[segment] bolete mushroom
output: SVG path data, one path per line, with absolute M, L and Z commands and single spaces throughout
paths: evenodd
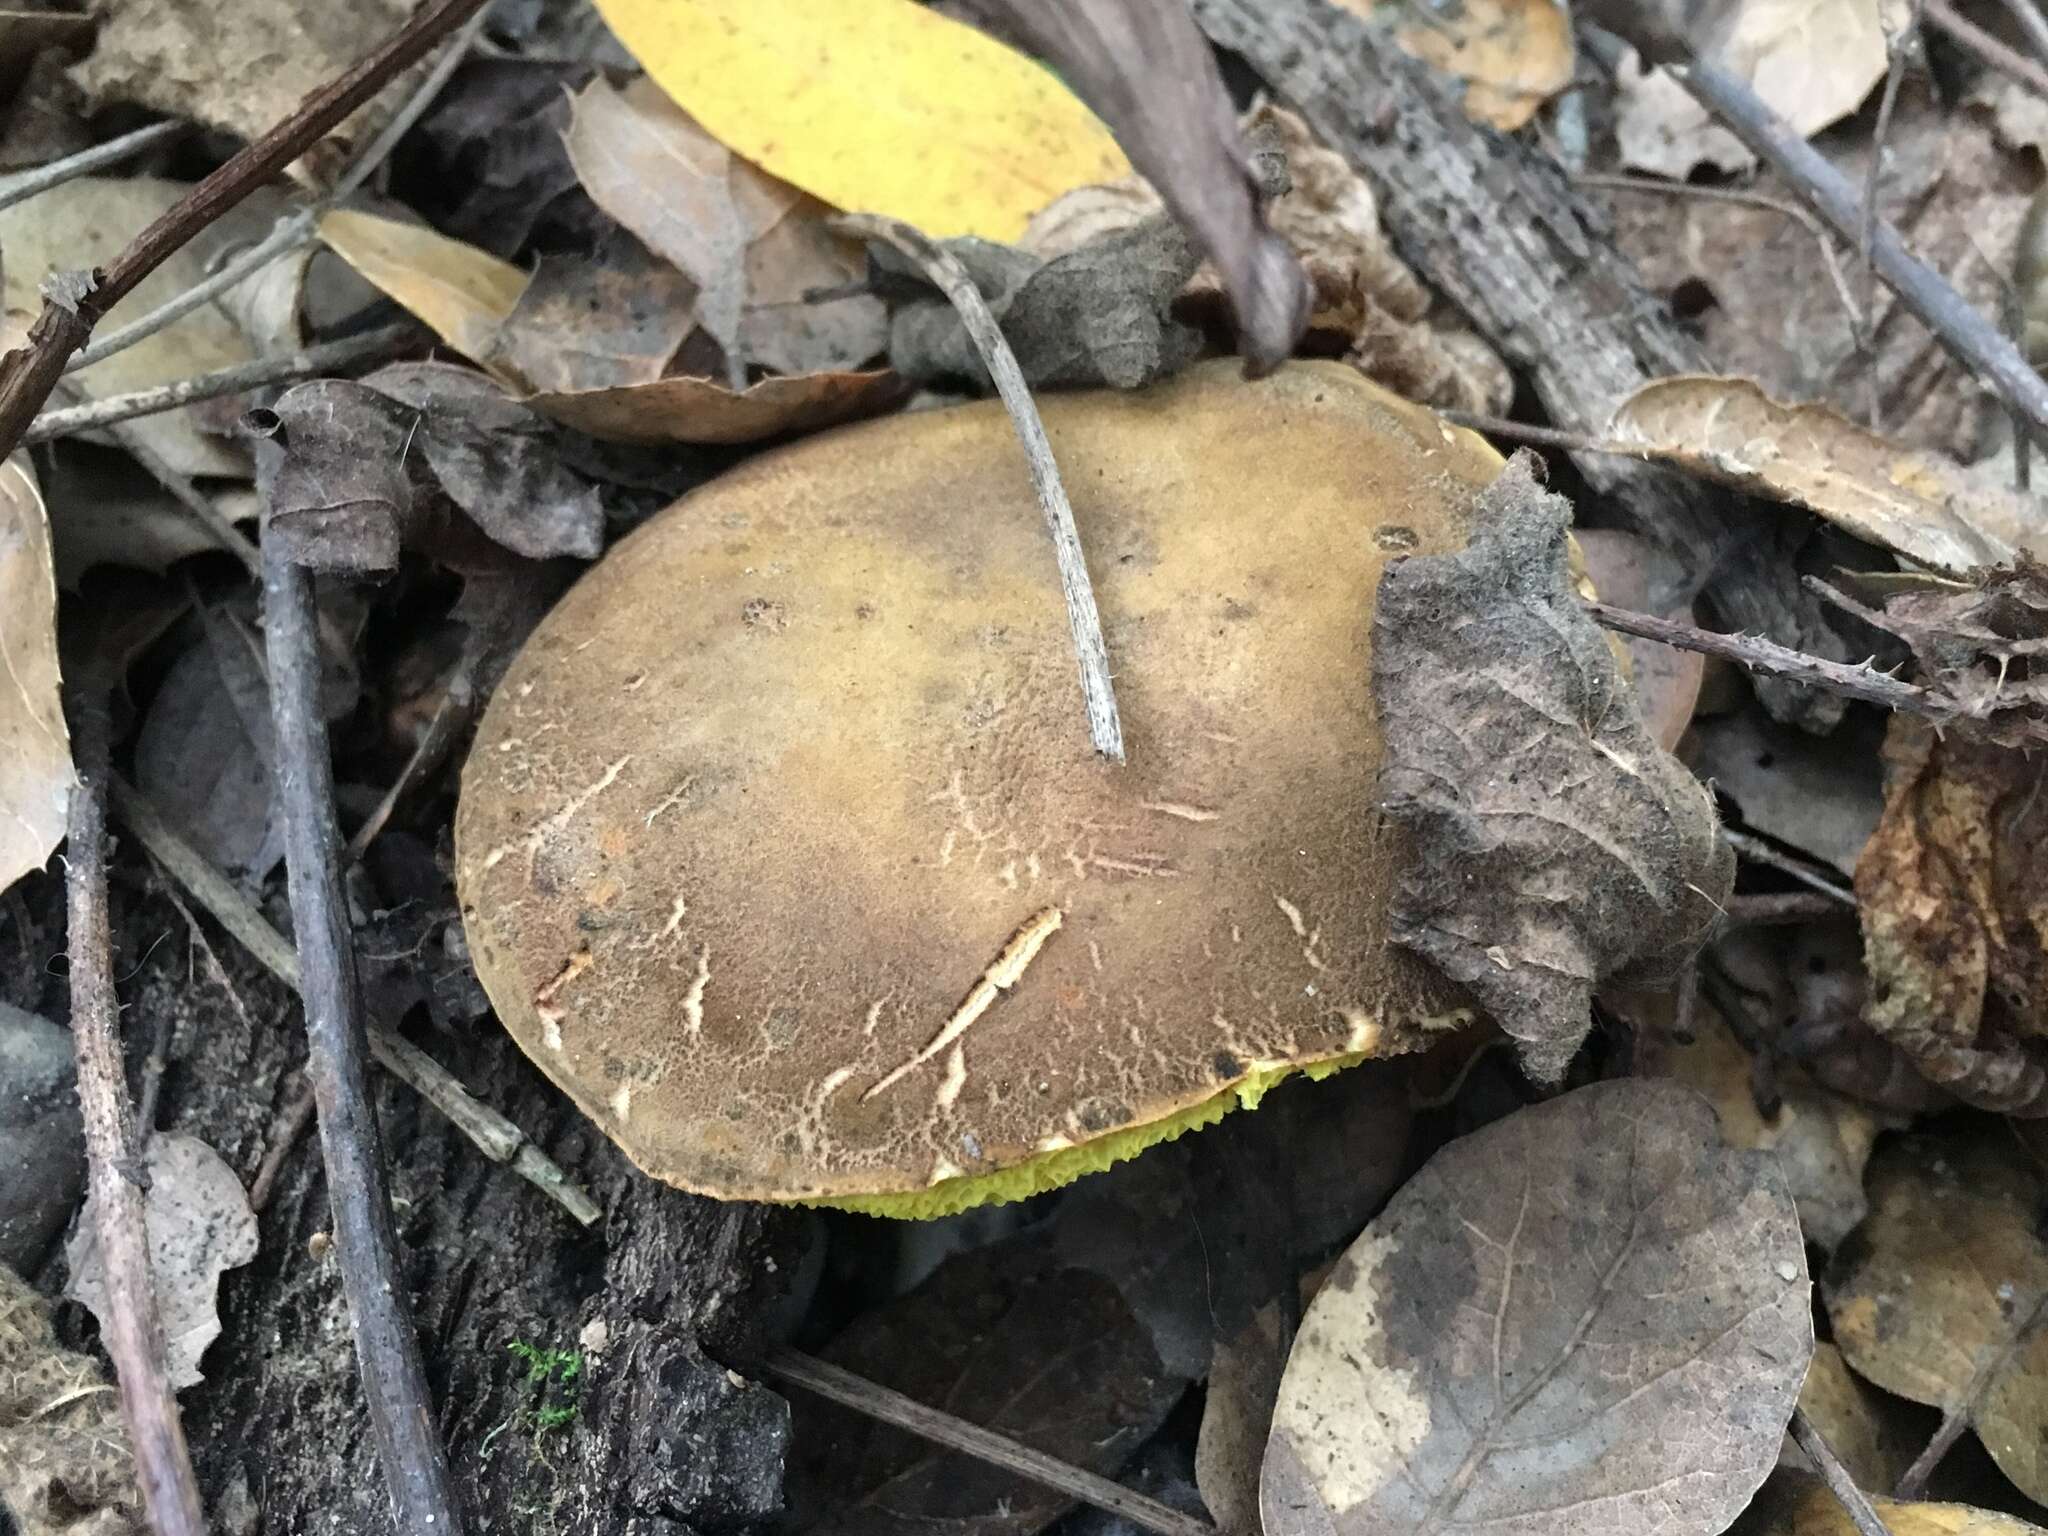
M 464 775 L 455 836 L 463 910 L 476 966 L 502 1020 L 530 1056 L 650 1175 L 717 1197 L 816 1202 L 894 1215 L 933 1215 L 1046 1189 L 1254 1101 L 1278 1079 L 1413 1047 L 1470 1015 L 1467 999 L 1420 960 L 1384 942 L 1400 836 L 1373 813 L 1379 747 L 1368 656 L 1373 597 L 1386 561 L 1460 546 L 1473 500 L 1502 462 L 1481 440 L 1331 364 L 1295 364 L 1256 384 L 1219 362 L 1142 393 L 1050 396 L 1040 404 L 1088 552 L 1129 752 L 1121 767 L 1091 752 L 1054 562 L 1011 425 L 996 402 L 904 415 L 810 439 L 724 475 L 657 516 L 589 572 L 533 634 L 490 702 Z

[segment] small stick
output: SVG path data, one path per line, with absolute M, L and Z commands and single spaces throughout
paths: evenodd
M 2036 0 L 2001 0 L 2005 7 L 2026 34 L 2037 58 L 2048 63 L 2048 17 L 2044 17 Z
M 1923 1497 L 1927 1481 L 1956 1442 L 1973 1421 L 1985 1393 L 2022 1345 L 2028 1342 L 2048 1316 L 2048 1295 L 2043 1295 L 2007 1340 L 1983 1358 L 1959 1399 L 1945 1408 L 1943 1418 L 1926 1446 L 1898 1481 L 1893 1497 L 1901 1501 L 1916 1501 Z
M 480 702 L 475 677 L 483 648 L 474 642 L 467 644 L 450 677 L 444 695 L 427 728 L 401 772 L 351 838 L 344 855 L 344 866 L 356 863 L 387 824 L 401 800 L 440 768 L 474 717 Z
M 1875 309 L 1875 268 L 1872 254 L 1877 217 L 1877 202 L 1882 165 L 1898 94 L 1902 85 L 1907 57 L 1918 37 L 1924 0 L 1915 0 L 1904 25 L 1896 36 L 1887 35 L 1888 62 L 1863 192 L 1862 218 L 1859 233 L 1859 305 L 1851 314 L 1859 352 L 1866 350 L 1865 322 Z M 1881 406 L 1875 365 L 1867 364 L 1864 371 L 1868 392 L 1868 421 L 1872 432 L 1881 431 Z
M 1854 912 L 1857 905 L 1853 892 L 1781 853 L 1764 840 L 1723 825 L 1719 834 L 1740 857 L 1779 870 L 1822 894 L 1839 908 L 1844 906 Z
M 1891 1536 L 1871 1503 L 1825 1438 L 1801 1409 L 1795 1406 L 1790 1425 L 1790 1433 L 1795 1443 L 1807 1456 L 1849 1516 L 1860 1536 Z
M 180 120 L 167 120 L 138 129 L 97 145 L 0 180 L 0 209 L 10 208 L 46 190 L 117 163 L 189 130 L 189 124 Z
M 1987 66 L 2048 97 L 2048 68 L 2011 48 L 1997 37 L 1954 10 L 1945 0 L 1926 0 L 1925 18 Z M 2031 8 L 2026 0 L 2016 0 L 2012 7 L 2016 12 Z
M 1912 255 L 1894 228 L 1881 218 L 1874 228 L 1871 249 L 1875 269 L 1911 311 L 1970 370 L 2022 412 L 2035 428 L 2048 430 L 2048 381 L 2033 370 L 2017 347 L 1961 297 L 1942 275 Z M 1672 71 L 1693 97 L 1773 169 L 1846 240 L 1857 238 L 1861 214 L 1860 199 L 1849 181 L 1769 108 L 1744 81 L 1712 61 L 1697 59 Z M 1938 0 L 1929 0 L 1928 16 L 1933 17 Z
M 925 1405 L 845 1369 L 787 1347 L 777 1347 L 764 1362 L 765 1374 L 951 1450 L 957 1451 L 1121 1517 L 1141 1529 L 1163 1536 L 1219 1536 L 1214 1526 L 1089 1471 L 1071 1465 L 1000 1434 Z
M 43 311 L 31 329 L 27 346 L 0 356 L 0 458 L 13 451 L 32 419 L 43 407 L 70 357 L 87 343 L 98 320 L 175 251 L 287 166 L 396 76 L 482 7 L 486 0 L 430 0 L 398 30 L 354 66 L 307 97 L 282 122 L 231 158 L 143 231 L 104 270 L 47 284 Z
M 250 1184 L 248 1198 L 252 1211 L 259 1213 L 268 1205 L 287 1157 L 313 1117 L 315 1100 L 310 1080 L 301 1074 L 295 1091 L 274 1125 L 262 1159 Z
M 834 227 L 852 237 L 884 242 L 915 262 L 952 303 L 997 387 L 1025 452 L 1033 485 L 1051 536 L 1079 666 L 1081 687 L 1091 740 L 1098 754 L 1120 764 L 1126 757 L 1100 619 L 1073 514 L 1039 416 L 1015 356 L 973 280 L 955 257 L 905 222 L 873 215 L 848 215 L 832 220 Z
M 264 386 L 321 376 L 367 361 L 396 355 L 421 334 L 411 322 L 402 322 L 357 335 L 323 343 L 283 357 L 268 358 L 142 390 L 108 396 L 76 406 L 47 410 L 37 416 L 22 437 L 25 445 L 32 445 Z
M 1840 903 L 1836 897 L 1815 892 L 1779 892 L 1775 893 L 1740 893 L 1730 896 L 1725 905 L 1726 920 L 1730 927 L 1796 924 L 1840 916 Z
M 433 1105 L 494 1161 L 509 1161 L 514 1172 L 543 1191 L 586 1227 L 598 1220 L 602 1212 L 589 1195 L 529 1141 L 514 1123 L 472 1096 L 451 1071 L 383 1025 L 371 1023 L 368 1044 L 379 1064 Z M 254 958 L 294 992 L 300 991 L 300 970 L 291 946 L 233 883 L 171 827 L 152 803 L 117 776 L 112 782 L 113 807 L 126 826 L 159 862 Z
M 177 1405 L 170 1385 L 143 1213 L 143 1171 L 118 1040 L 107 885 L 106 823 L 109 721 L 101 698 L 74 698 L 72 733 L 77 776 L 69 800 L 67 838 L 68 964 L 77 1084 L 87 1146 L 90 1190 L 106 1293 L 102 1338 L 116 1366 L 120 1402 L 147 1518 L 156 1536 L 203 1536 L 206 1528 Z
M 1952 719 L 1957 712 L 1925 688 L 1903 681 L 1866 664 L 1850 665 L 1801 653 L 1762 637 L 1711 632 L 1681 621 L 1627 611 L 1596 602 L 1584 604 L 1594 621 L 1611 630 L 1730 660 L 1758 673 L 1810 684 L 1862 701 L 1944 720 Z
M 319 701 L 320 673 L 311 575 L 265 538 L 263 610 L 276 742 L 274 770 L 285 823 L 288 882 L 299 956 L 303 1007 L 337 1255 L 352 1323 L 359 1373 L 396 1521 L 402 1530 L 459 1534 L 462 1529 L 396 1252 L 381 1143 L 367 1082 L 367 1042 L 353 943 L 341 882 L 329 747 Z
M 1596 453 L 1633 458 L 1647 462 L 1652 460 L 1651 444 L 1596 437 L 1563 429 L 1527 424 L 1500 417 L 1444 408 L 1436 413 L 1452 424 L 1504 440 L 1572 452 Z M 1685 465 L 1681 462 L 1673 467 L 1684 469 Z

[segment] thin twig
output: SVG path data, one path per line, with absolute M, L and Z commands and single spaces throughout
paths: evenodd
M 1571 178 L 1576 186 L 1721 202 L 1764 209 L 1796 221 L 1813 236 L 1840 301 L 1852 327 L 1860 331 L 1868 304 L 1860 308 L 1852 297 L 1835 250 L 1833 239 L 1812 211 L 1787 200 L 1744 189 L 1662 181 L 1653 178 L 1618 174 L 1580 174 Z
M 2022 412 L 2036 428 L 2048 430 L 2048 381 L 2034 371 L 2016 346 L 1965 301 L 1943 276 L 1912 255 L 1890 223 L 1879 219 L 1872 236 L 1875 269 L 1917 318 L 1970 370 Z M 1697 59 L 1673 72 L 1694 98 L 1774 170 L 1845 239 L 1856 238 L 1861 216 L 1860 199 L 1849 181 L 1769 108 L 1744 81 L 1712 61 Z
M 1761 674 L 1804 683 L 1887 708 L 1948 720 L 1957 712 L 1925 688 L 1904 681 L 1865 664 L 1852 665 L 1811 656 L 1762 637 L 1711 632 L 1685 622 L 1611 607 L 1603 603 L 1587 602 L 1586 609 L 1599 624 L 1614 631 L 1729 660 Z
M 310 95 L 282 122 L 230 159 L 143 231 L 102 272 L 61 278 L 47 285 L 43 311 L 31 329 L 27 345 L 0 357 L 0 458 L 12 452 L 35 415 L 42 409 L 70 357 L 86 344 L 99 320 L 175 251 L 274 176 L 483 6 L 486 0 L 430 0 L 395 33 L 341 76 Z
M 508 1162 L 513 1171 L 551 1197 L 582 1225 L 591 1225 L 602 1213 L 591 1197 L 525 1137 L 516 1124 L 472 1096 L 450 1070 L 379 1022 L 369 1026 L 369 1045 L 378 1063 L 428 1101 L 494 1161 Z M 293 948 L 233 883 L 173 828 L 149 800 L 117 776 L 111 785 L 114 811 L 169 874 L 261 964 L 296 993 L 300 988 L 300 970 Z
M 267 358 L 142 390 L 103 397 L 81 405 L 44 411 L 36 417 L 22 437 L 24 444 L 31 445 L 174 409 L 193 403 L 267 386 L 326 375 L 365 362 L 393 357 L 419 338 L 420 328 L 408 321 L 313 346 L 287 356 Z
M 295 1090 L 275 1122 L 261 1161 L 249 1185 L 248 1198 L 252 1211 L 260 1213 L 268 1204 L 287 1158 L 313 1117 L 315 1100 L 310 1080 L 299 1073 Z
M 7 209 L 58 185 L 105 168 L 189 131 L 189 123 L 174 119 L 153 124 L 48 163 L 0 179 L 0 209 Z
M 915 262 L 952 303 L 1000 393 L 1025 452 L 1034 488 L 1051 536 L 1079 666 L 1081 685 L 1090 737 L 1097 752 L 1117 763 L 1125 761 L 1124 746 L 1100 619 L 1073 514 L 1038 413 L 1015 356 L 973 280 L 954 256 L 903 221 L 870 215 L 850 215 L 833 220 L 835 227 L 853 237 L 884 242 Z
M 1596 437 L 1563 429 L 1526 424 L 1505 418 L 1453 409 L 1444 409 L 1436 413 L 1452 424 L 1508 441 L 1578 453 L 1594 453 L 1633 458 L 1647 462 L 1653 458 L 1650 444 Z M 1684 470 L 1683 461 L 1673 466 Z
M 2044 17 L 2037 0 L 2002 0 L 2005 7 L 2026 34 L 2036 58 L 2048 63 L 2048 17 Z
M 1925 0 L 1925 18 L 1992 69 L 2006 75 L 2044 96 L 2048 96 L 2048 68 L 2018 52 L 1956 11 L 1944 0 Z
M 1899 1480 L 1893 1496 L 1900 1501 L 1918 1501 L 1924 1494 L 1926 1483 L 1956 1441 L 1972 1423 L 1991 1384 L 2006 1371 L 2017 1351 L 2033 1337 L 2048 1317 L 2048 1293 L 2037 1299 L 2033 1308 L 1999 1347 L 1986 1353 L 1975 1369 L 1971 1379 L 1958 1399 L 1945 1407 L 1943 1418 L 1923 1450 Z
M 474 13 L 417 90 L 341 176 L 331 192 L 313 203 L 282 213 L 262 240 L 228 259 L 219 269 L 200 282 L 84 348 L 65 365 L 64 373 L 76 372 L 152 336 L 284 256 L 314 242 L 320 216 L 358 189 L 439 93 L 481 31 L 488 9 Z
M 473 641 L 467 644 L 450 676 L 437 709 L 400 774 L 352 836 L 344 855 L 345 864 L 355 864 L 385 827 L 400 801 L 440 768 L 473 719 L 481 702 L 475 683 L 477 668 L 482 658 L 482 647 Z
M 1850 1518 L 1860 1536 L 1891 1536 L 1866 1494 L 1859 1487 L 1836 1453 L 1802 1409 L 1795 1406 L 1790 1425 L 1790 1433 L 1795 1443 L 1807 1456 Z
M 204 960 L 214 981 L 221 989 L 244 1029 L 254 1038 L 255 1022 L 203 929 L 187 906 L 174 882 L 159 861 L 151 858 L 161 890 L 185 923 L 191 944 L 196 947 Z M 159 1064 L 156 1076 L 145 1080 L 145 1089 L 138 1119 L 143 1135 L 148 1136 L 154 1125 L 153 1099 L 155 1084 L 160 1078 L 162 1068 Z M 155 1055 L 163 1054 L 161 1045 Z
M 1874 311 L 1876 278 L 1873 255 L 1879 185 L 1891 124 L 1909 53 L 1918 38 L 1924 0 L 1915 0 L 1904 25 L 1896 35 L 1887 34 L 1888 62 L 1864 187 L 1862 216 L 1858 239 L 1859 271 L 1858 307 L 1851 312 L 1858 352 L 1867 352 L 1867 319 Z M 1863 370 L 1868 392 L 1868 422 L 1872 432 L 1881 431 L 1881 406 L 1875 366 L 1867 364 Z
M 72 743 L 77 775 L 70 795 L 67 832 L 68 964 L 77 1084 L 88 1154 L 89 1184 L 106 1295 L 101 1337 L 116 1366 L 122 1412 L 148 1521 L 156 1536 L 201 1536 L 206 1528 L 177 1406 L 170 1384 L 143 1212 L 143 1171 L 118 1040 L 107 883 L 106 821 L 109 723 L 102 698 L 76 698 L 72 714 Z
M 997 1433 L 921 1403 L 842 1368 L 782 1346 L 770 1353 L 762 1368 L 770 1376 L 943 1447 L 978 1459 L 1121 1517 L 1141 1529 L 1165 1536 L 1218 1536 L 1214 1526 L 1082 1468 L 1078 1468 Z
M 1841 907 L 1837 897 L 1816 892 L 1777 892 L 1773 893 L 1740 893 L 1730 896 L 1725 904 L 1725 922 L 1731 927 L 1784 925 L 1829 919 L 1840 915 Z
M 1854 892 L 1782 853 L 1762 839 L 1725 826 L 1720 829 L 1721 838 L 1741 857 L 1777 870 L 1819 892 L 1836 905 L 1854 911 L 1857 906 Z
M 368 1090 L 367 1041 L 353 943 L 341 881 L 329 746 L 320 705 L 320 670 L 311 575 L 265 538 L 263 615 L 271 685 L 277 790 L 284 815 L 288 883 L 296 935 L 308 1048 L 337 1254 L 352 1323 L 359 1373 L 396 1520 L 402 1530 L 459 1534 L 462 1529 L 398 1261 L 380 1137 Z

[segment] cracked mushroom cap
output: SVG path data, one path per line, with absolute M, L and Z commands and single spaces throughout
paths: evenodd
M 685 498 L 624 541 L 539 626 L 493 696 L 466 767 L 456 828 L 460 894 L 474 961 L 502 1020 L 528 1054 L 649 1174 L 719 1198 L 816 1201 L 888 1214 L 932 1215 L 1048 1188 L 1255 1099 L 1278 1077 L 1414 1047 L 1468 1016 L 1465 997 L 1384 935 L 1400 839 L 1373 811 L 1379 748 L 1368 666 L 1372 599 L 1388 559 L 1461 545 L 1473 496 L 1501 467 L 1485 444 L 1333 364 L 1297 364 L 1254 384 L 1224 361 L 1139 394 L 1052 395 L 1040 403 L 1085 544 L 1111 656 L 1129 763 L 1106 763 L 1091 751 L 1056 569 L 1013 429 L 997 402 L 886 418 L 759 457 Z

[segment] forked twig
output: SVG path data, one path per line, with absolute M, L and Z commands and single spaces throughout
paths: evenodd
M 955 1450 L 1126 1519 L 1138 1528 L 1165 1536 L 1219 1536 L 1216 1527 L 1094 1473 L 1062 1461 L 1002 1435 L 911 1399 L 843 1368 L 783 1346 L 772 1351 L 762 1366 L 767 1375 L 951 1450 Z
M 116 1368 L 120 1402 L 147 1517 L 156 1536 L 202 1536 L 206 1529 L 177 1404 L 170 1384 L 143 1210 L 144 1173 L 118 1038 L 108 903 L 106 832 L 109 724 L 102 699 L 73 696 L 72 743 L 77 775 L 69 800 L 67 838 L 68 966 L 77 1086 L 87 1147 L 90 1192 L 106 1296 L 101 1335 Z
M 1033 485 L 1052 540 L 1077 658 L 1090 738 L 1097 752 L 1120 764 L 1126 757 L 1099 614 L 1073 514 L 1038 413 L 1015 356 L 972 278 L 955 257 L 906 222 L 873 215 L 846 215 L 831 221 L 844 234 L 889 245 L 916 264 L 953 305 L 997 387 L 1024 449 Z

